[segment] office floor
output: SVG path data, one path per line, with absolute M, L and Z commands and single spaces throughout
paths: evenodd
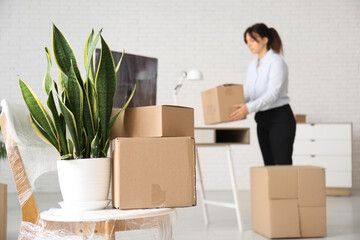
M 209 206 L 208 210 L 210 223 L 206 226 L 203 222 L 203 215 L 200 205 L 192 208 L 186 208 L 178 209 L 178 215 L 175 228 L 174 239 L 179 240 L 203 239 L 214 240 L 263 240 L 268 239 L 256 233 L 255 234 L 251 229 L 250 195 L 249 191 L 240 191 L 240 195 L 243 223 L 245 228 L 243 232 L 239 232 L 237 228 L 236 218 L 234 210 L 221 207 Z M 327 240 L 360 240 L 360 191 L 352 191 L 351 197 L 327 197 L 327 224 L 328 236 L 320 239 Z M 7 239 L 12 240 L 17 239 L 21 218 L 21 213 L 16 194 L 8 194 L 8 226 Z M 58 207 L 57 203 L 62 199 L 60 193 L 39 193 L 35 195 L 40 211 L 53 207 Z M 207 197 L 215 200 L 232 201 L 232 196 L 231 192 L 208 192 Z

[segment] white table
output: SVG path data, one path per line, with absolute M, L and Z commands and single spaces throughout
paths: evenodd
M 197 148 L 202 147 L 215 147 L 224 148 L 226 151 L 227 161 L 231 182 L 232 190 L 234 201 L 233 203 L 210 200 L 211 199 L 206 198 L 204 191 L 200 164 L 198 151 L 196 148 L 196 154 L 197 168 L 199 184 L 199 197 L 201 200 L 201 204 L 203 211 L 205 224 L 209 224 L 207 209 L 207 205 L 213 205 L 223 207 L 231 208 L 235 209 L 239 231 L 243 230 L 238 191 L 235 175 L 234 169 L 234 165 L 231 152 L 231 145 L 236 144 L 249 144 L 250 140 L 249 128 L 195 128 L 195 142 Z

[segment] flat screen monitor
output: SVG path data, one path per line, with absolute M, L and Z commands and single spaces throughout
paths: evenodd
M 122 108 L 125 104 L 132 92 L 135 82 L 137 85 L 136 90 L 133 98 L 128 107 L 134 107 L 156 105 L 157 70 L 158 62 L 157 58 L 148 57 L 126 53 L 125 53 L 119 69 L 117 73 L 117 84 L 113 104 L 114 108 Z M 122 52 L 111 51 L 116 67 L 121 57 Z M 95 54 L 95 71 L 97 71 L 97 67 L 100 59 L 101 51 L 100 49 L 96 49 Z

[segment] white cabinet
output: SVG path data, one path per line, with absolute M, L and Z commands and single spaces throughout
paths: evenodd
M 306 123 L 302 124 L 297 124 L 296 136 L 295 138 L 293 156 L 293 165 L 314 165 L 324 167 L 326 170 L 326 185 L 329 190 L 333 188 L 347 190 L 345 193 L 352 187 L 352 123 Z

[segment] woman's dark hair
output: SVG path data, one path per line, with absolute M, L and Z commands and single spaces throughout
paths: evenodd
M 257 40 L 255 34 L 259 35 L 262 38 L 266 37 L 268 40 L 267 47 L 268 51 L 271 48 L 274 52 L 283 54 L 282 42 L 278 33 L 274 28 L 269 28 L 263 23 L 257 23 L 247 28 L 245 32 L 244 33 L 244 42 L 247 43 L 246 38 L 246 34 L 248 33 L 252 39 L 253 38 L 256 42 Z

